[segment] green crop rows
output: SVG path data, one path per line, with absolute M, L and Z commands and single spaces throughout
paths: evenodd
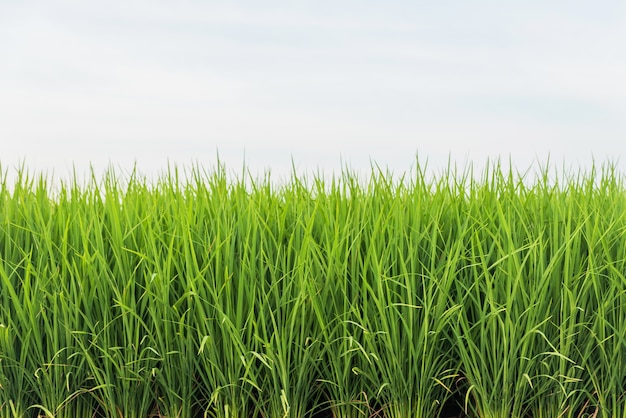
M 529 185 L 494 164 L 479 176 L 451 171 L 429 181 L 420 168 L 400 179 L 374 169 L 365 182 L 347 171 L 333 179 L 296 176 L 282 186 L 268 180 L 229 180 L 222 165 L 209 172 L 194 167 L 181 179 L 173 169 L 152 183 L 135 174 L 120 180 L 112 171 L 83 185 L 70 181 L 54 191 L 44 177 L 32 177 L 22 171 L 15 183 L 4 182 L 0 195 L 0 417 L 114 418 L 179 417 L 260 418 L 303 417 L 368 418 L 445 417 L 444 410 L 479 418 L 542 417 L 626 417 L 626 190 L 613 165 L 552 180 L 545 173 Z

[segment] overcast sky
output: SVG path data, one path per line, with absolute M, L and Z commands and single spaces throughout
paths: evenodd
M 418 156 L 433 167 L 444 166 L 449 156 L 461 165 L 499 156 L 524 170 L 535 161 L 551 161 L 584 168 L 592 161 L 618 160 L 626 168 L 626 2 L 619 0 L 436 1 L 368 0 L 263 1 L 155 0 L 0 0 L 0 162 L 4 171 L 23 161 L 34 170 L 53 170 L 58 175 L 67 174 L 72 165 L 83 171 L 91 164 L 100 169 L 110 164 L 126 169 L 135 164 L 146 173 L 164 169 L 168 162 L 186 166 L 196 161 L 210 168 L 219 156 L 231 169 L 240 170 L 244 156 L 250 169 L 285 174 L 293 163 L 303 171 L 369 168 L 371 161 L 400 172 L 410 169 Z

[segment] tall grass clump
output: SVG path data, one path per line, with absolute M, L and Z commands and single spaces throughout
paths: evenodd
M 0 192 L 0 418 L 31 417 L 305 418 L 508 417 L 626 417 L 626 188 L 614 164 L 593 168 L 589 172 L 553 174 L 544 168 L 532 182 L 495 163 L 481 173 L 451 169 L 434 177 L 423 166 L 399 176 L 374 167 L 368 178 L 346 171 L 329 178 L 295 175 L 282 185 L 270 179 L 231 178 L 220 163 L 211 172 L 197 166 L 185 172 L 174 167 L 151 181 L 134 172 L 123 177 L 112 170 L 101 176 L 92 175 L 85 181 L 56 182 L 22 169 L 10 185 L 4 175 Z

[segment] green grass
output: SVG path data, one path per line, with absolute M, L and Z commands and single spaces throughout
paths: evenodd
M 28 417 L 313 418 L 400 418 L 443 417 L 449 407 L 468 417 L 626 417 L 626 189 L 616 166 L 608 165 L 585 172 L 557 177 L 543 170 L 532 184 L 494 164 L 480 174 L 450 170 L 431 179 L 421 166 L 399 178 L 375 168 L 367 180 L 347 171 L 333 178 L 296 176 L 281 186 L 271 180 L 231 179 L 221 164 L 210 172 L 196 166 L 182 175 L 174 168 L 152 182 L 134 172 L 122 179 L 113 171 L 82 183 L 75 180 L 55 187 L 43 176 L 32 176 L 23 169 L 10 185 L 4 178 L 0 192 L 0 418 Z

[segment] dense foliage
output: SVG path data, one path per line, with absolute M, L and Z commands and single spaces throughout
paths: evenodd
M 429 181 L 420 169 L 399 179 L 375 169 L 365 182 L 348 172 L 334 179 L 295 177 L 281 186 L 269 180 L 229 180 L 222 166 L 209 173 L 197 168 L 181 179 L 174 169 L 153 183 L 134 175 L 121 180 L 112 172 L 83 186 L 71 181 L 54 191 L 43 177 L 33 178 L 24 173 L 0 190 L 0 417 L 220 417 L 376 417 L 395 418 L 444 416 L 443 409 L 455 404 L 470 417 L 626 417 L 626 190 L 613 167 L 558 179 L 545 174 L 529 185 L 495 165 L 479 176 L 451 171 Z

